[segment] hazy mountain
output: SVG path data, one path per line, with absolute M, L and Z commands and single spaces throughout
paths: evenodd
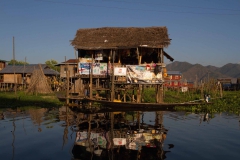
M 207 68 L 211 71 L 213 72 L 214 71 L 218 69 L 218 67 L 213 66 L 209 65 L 205 67 Z
M 176 61 L 172 63 L 168 65 L 167 64 L 167 69 L 170 71 L 179 71 L 184 72 L 188 70 L 188 69 L 192 67 L 192 64 L 191 64 L 187 62 L 180 62 Z
M 183 79 L 185 79 L 189 81 L 202 81 L 213 78 L 215 79 L 220 78 L 240 78 L 240 65 L 238 64 L 234 64 L 230 63 L 225 65 L 221 67 L 217 67 L 209 65 L 208 66 L 204 66 L 200 64 L 191 64 L 187 62 L 182 62 L 176 61 L 166 66 L 168 71 L 179 71 L 182 73 L 183 77 Z
M 231 77 L 236 78 L 240 77 L 240 66 L 239 64 L 235 64 L 229 63 L 220 68 L 215 71 L 217 71 L 225 75 L 227 75 Z

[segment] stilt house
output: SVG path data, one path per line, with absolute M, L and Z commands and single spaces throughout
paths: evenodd
M 75 88 L 78 88 L 80 95 L 88 96 L 90 98 L 105 99 L 111 101 L 121 101 L 125 102 L 127 101 L 140 103 L 144 101 L 144 97 L 142 95 L 144 88 L 150 85 L 155 87 L 156 91 L 156 103 L 163 103 L 163 86 L 164 76 L 166 76 L 166 71 L 164 61 L 164 57 L 168 58 L 171 61 L 175 60 L 163 50 L 169 46 L 171 40 L 168 33 L 167 27 L 147 27 L 143 28 L 131 27 L 127 28 L 115 27 L 105 27 L 103 28 L 90 28 L 77 30 L 75 37 L 71 42 L 71 44 L 77 52 L 78 56 L 78 80 L 75 81 Z
M 50 80 L 59 75 L 59 72 L 55 71 L 51 69 L 45 64 L 30 64 L 28 65 L 6 65 L 0 72 L 0 76 L 2 81 L 0 83 L 0 89 L 7 90 L 5 89 L 12 88 L 16 85 L 18 87 L 23 86 L 27 87 L 31 81 L 33 71 L 37 69 L 41 69 L 45 76 Z

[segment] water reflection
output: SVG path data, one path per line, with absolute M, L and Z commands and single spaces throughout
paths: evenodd
M 12 155 L 13 155 L 12 159 L 14 159 L 15 151 L 15 145 L 14 147 L 15 139 L 15 131 L 16 127 L 15 123 L 15 119 L 13 116 L 13 129 L 12 134 L 13 138 L 12 143 Z
M 34 109 L 32 108 L 28 110 L 29 113 L 34 124 L 38 126 L 38 132 L 41 132 L 42 131 L 41 127 L 41 123 L 43 122 L 42 118 L 44 117 L 45 112 L 47 112 L 47 109 L 46 108 L 42 108 Z
M 210 118 L 208 113 L 204 113 L 206 114 L 201 114 L 200 117 L 200 125 L 202 122 L 206 122 L 209 123 L 210 122 Z
M 163 113 L 160 111 L 156 112 L 155 125 L 150 125 L 143 123 L 143 118 L 144 114 L 141 112 L 128 112 L 130 113 L 122 112 L 103 113 L 91 114 L 87 114 L 79 113 L 75 118 L 82 117 L 81 123 L 77 124 L 77 128 L 76 137 L 72 151 L 75 159 L 123 159 L 165 159 L 167 151 L 163 151 L 163 143 L 167 136 L 167 130 L 163 126 Z M 142 115 L 142 122 L 140 122 L 140 118 Z M 174 144 L 170 146 L 173 148 Z M 129 119 L 125 118 L 129 116 Z
M 1 141 L 0 146 L 1 150 L 0 155 L 1 159 L 71 159 L 109 159 L 113 160 L 122 159 L 134 159 L 138 160 L 149 159 L 182 159 L 188 159 L 186 152 L 195 159 L 207 159 L 207 155 L 213 154 L 221 159 L 222 155 L 218 157 L 218 153 L 229 153 L 228 157 L 240 158 L 236 150 L 240 147 L 239 139 L 240 123 L 239 115 L 227 114 L 223 113 L 218 115 L 213 115 L 207 112 L 196 114 L 183 112 L 155 111 L 148 112 L 144 111 L 125 111 L 90 113 L 80 112 L 68 107 L 60 108 L 25 108 L 7 109 L 1 110 L 0 131 L 0 135 L 4 137 Z M 202 155 L 198 152 L 207 153 Z M 229 138 L 221 138 L 227 136 Z M 51 150 L 50 154 L 46 154 Z

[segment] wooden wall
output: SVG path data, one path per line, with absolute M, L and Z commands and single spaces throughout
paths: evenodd
M 16 75 L 12 74 L 4 74 L 3 77 L 3 82 L 6 83 L 13 83 L 22 84 L 22 75 L 20 74 L 14 74 Z M 15 77 L 15 81 L 14 79 Z
M 77 63 L 76 65 L 72 64 L 70 65 L 60 65 L 60 77 L 62 78 L 66 78 L 66 71 L 67 67 L 70 73 L 70 77 L 74 77 L 79 73 L 76 73 L 77 69 Z

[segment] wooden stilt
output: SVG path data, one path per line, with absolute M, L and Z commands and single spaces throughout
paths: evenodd
M 114 82 L 115 77 L 114 74 L 114 63 L 115 55 L 115 51 L 114 49 L 112 56 L 112 71 L 111 84 L 111 101 L 114 101 L 115 95 Z

